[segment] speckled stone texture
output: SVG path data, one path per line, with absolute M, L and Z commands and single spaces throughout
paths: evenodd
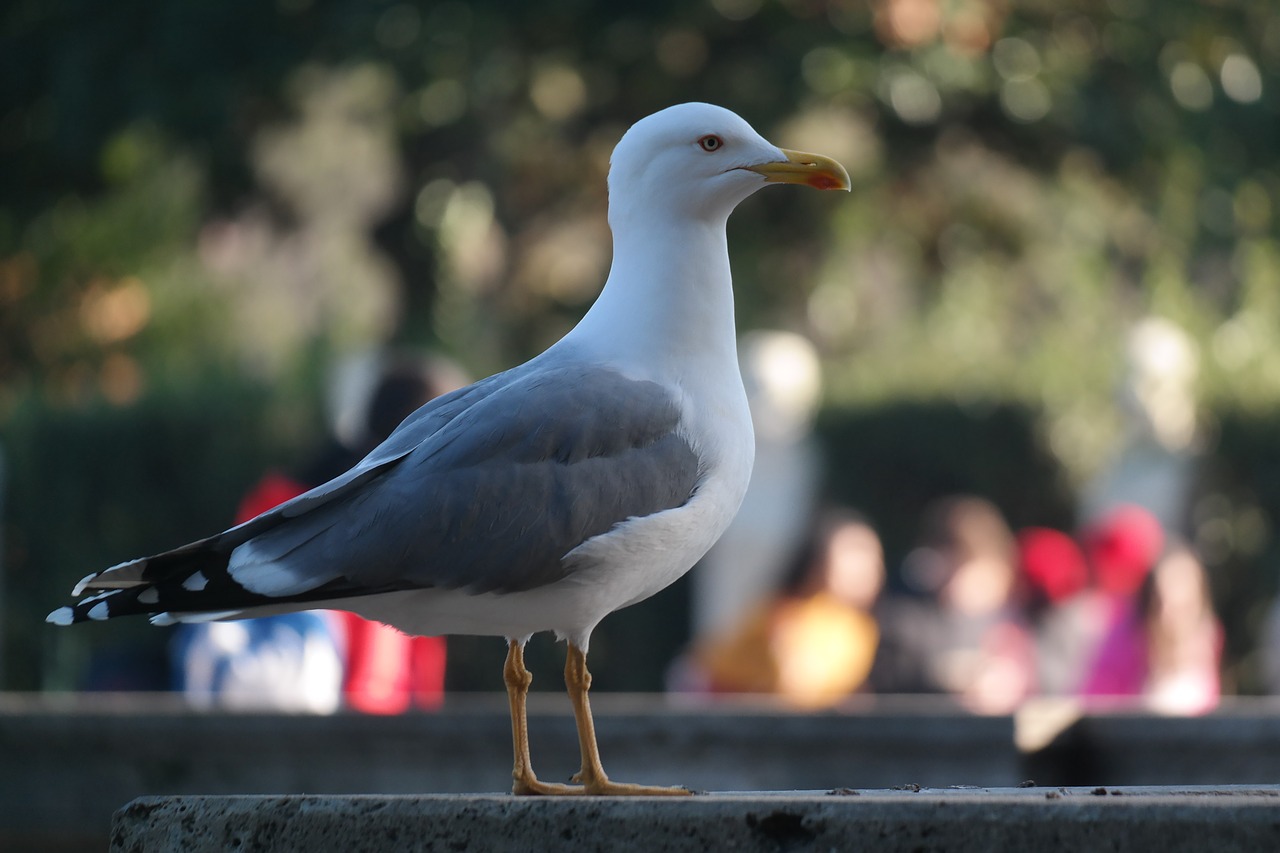
M 997 850 L 1159 851 L 1163 853 L 1280 850 L 1280 786 L 1209 788 L 1076 788 L 851 790 L 766 794 L 713 794 L 680 799 L 640 798 L 518 798 L 506 795 L 182 797 L 141 797 L 116 813 L 111 834 L 112 853 L 223 851 L 289 853 L 412 851 L 651 850 L 680 851 L 732 850 L 736 853 L 847 850 L 976 853 Z

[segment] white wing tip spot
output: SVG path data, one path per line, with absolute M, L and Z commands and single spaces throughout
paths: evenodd
M 47 623 L 60 626 L 67 626 L 72 624 L 74 620 L 74 613 L 72 608 L 68 606 L 63 606 L 51 612 L 46 618 Z
M 208 578 L 201 572 L 197 572 L 185 579 L 182 585 L 184 589 L 193 592 L 199 592 L 205 589 L 209 582 Z

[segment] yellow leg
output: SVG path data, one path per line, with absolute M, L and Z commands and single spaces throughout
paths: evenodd
M 513 793 L 519 795 L 559 795 L 584 793 L 583 787 L 540 782 L 532 770 L 529 748 L 526 707 L 526 699 L 532 677 L 525 667 L 523 656 L 523 644 L 509 639 L 508 653 L 504 669 L 504 677 L 509 699 L 512 724 L 514 757 L 513 778 Z
M 568 649 L 565 672 L 566 685 L 573 707 L 579 737 L 583 768 L 571 780 L 582 783 L 584 792 L 593 795 L 608 795 L 687 796 L 693 792 L 684 787 L 657 787 L 613 782 L 609 780 L 601 764 L 588 695 L 592 677 L 587 669 L 585 653 L 570 642 Z

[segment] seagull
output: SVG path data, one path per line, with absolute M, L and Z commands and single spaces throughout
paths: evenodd
M 689 790 L 613 782 L 601 765 L 588 697 L 591 678 L 586 662 L 591 632 L 606 615 L 657 593 L 688 571 L 720 536 L 740 506 L 752 469 L 755 441 L 737 358 L 732 284 L 726 232 L 727 219 L 738 204 L 770 182 L 849 190 L 849 174 L 831 158 L 777 148 L 729 109 L 691 102 L 670 107 L 634 123 L 617 144 L 610 160 L 608 217 L 614 249 L 610 273 L 596 302 L 568 334 L 533 360 L 428 402 L 348 472 L 240 525 L 181 547 L 90 574 L 72 590 L 81 600 L 53 611 L 46 621 L 59 626 L 144 613 L 156 624 L 234 619 L 316 608 L 348 610 L 413 635 L 468 634 L 506 638 L 504 677 L 512 717 L 514 794 L 679 795 Z M 543 782 L 534 774 L 529 753 L 525 700 L 531 681 L 522 653 L 532 634 L 549 630 L 568 645 L 564 677 L 579 735 L 582 766 L 569 785 Z

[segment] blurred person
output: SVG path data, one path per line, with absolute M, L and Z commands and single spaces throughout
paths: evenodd
M 918 545 L 908 556 L 903 569 L 906 582 L 928 596 L 922 600 L 899 600 L 884 609 L 885 651 L 877 665 L 877 686 L 885 692 L 942 692 L 952 695 L 964 706 L 978 713 L 1000 714 L 1012 712 L 1035 688 L 1034 642 L 1023 613 L 1014 537 L 999 510 L 987 500 L 971 496 L 955 496 L 936 501 L 924 511 Z
M 1019 532 L 1017 538 L 1020 569 L 1026 581 L 1028 614 L 1035 637 L 1037 693 L 1048 696 L 1077 696 L 1111 618 L 1110 600 L 1097 592 L 1083 550 L 1067 532 L 1033 526 Z
M 179 688 L 199 705 L 253 706 L 322 713 L 335 711 L 342 703 L 364 713 L 395 714 L 414 706 L 436 708 L 443 700 L 445 659 L 444 637 L 409 637 L 392 628 L 343 611 L 306 611 L 282 616 L 181 626 L 174 645 Z M 399 355 L 391 357 L 375 368 L 378 377 L 362 407 L 364 415 L 347 442 L 336 436 L 297 481 L 279 472 L 268 472 L 243 501 L 235 522 L 244 522 L 350 469 L 422 404 L 466 384 L 465 375 L 449 361 Z
M 1141 506 L 1124 504 L 1113 508 L 1083 528 L 1079 535 L 1092 583 L 1083 597 L 1081 611 L 1088 614 L 1087 627 L 1088 656 L 1073 691 L 1074 695 L 1088 695 L 1119 688 L 1121 695 L 1135 695 L 1131 683 L 1140 676 L 1130 670 L 1136 658 L 1115 642 L 1127 632 L 1117 628 L 1131 621 L 1136 599 L 1165 546 L 1165 530 L 1154 514 Z
M 775 694 L 796 707 L 810 709 L 828 707 L 863 688 L 873 664 L 879 633 L 872 611 L 884 583 L 883 551 L 877 533 L 861 515 L 843 510 L 822 513 L 816 528 L 794 562 L 782 590 L 757 604 L 739 624 L 696 644 L 691 659 L 711 692 Z
M 330 612 L 308 612 L 228 622 L 209 623 L 178 632 L 174 639 L 174 653 L 180 670 L 179 687 L 188 701 L 197 707 L 327 714 L 340 708 L 343 665 L 339 628 Z
M 1111 509 L 1097 520 L 1085 526 L 1081 533 L 1081 541 L 1098 589 L 1116 605 L 1121 606 L 1137 593 L 1165 547 L 1165 529 L 1154 513 L 1138 505 L 1121 505 Z
M 1152 514 L 1166 531 L 1179 531 L 1186 517 L 1199 457 L 1195 393 L 1200 357 L 1196 343 L 1186 331 L 1168 319 L 1150 316 L 1136 322 L 1127 335 L 1125 369 L 1115 400 L 1124 432 L 1118 448 L 1108 465 L 1082 490 L 1080 519 L 1091 525 L 1119 506 L 1140 506 Z
M 1207 574 L 1198 556 L 1185 543 L 1177 542 L 1157 561 L 1126 608 L 1120 612 L 1104 640 L 1083 691 L 1085 698 L 1096 701 L 1119 697 L 1139 698 L 1146 708 L 1165 714 L 1203 714 L 1215 709 L 1221 697 L 1220 664 L 1224 632 L 1212 606 Z
M 1152 707 L 1167 713 L 1205 713 L 1216 707 L 1221 697 L 1220 671 L 1224 632 L 1214 609 L 1207 571 L 1198 555 L 1186 543 L 1179 543 L 1156 565 L 1144 610 L 1148 615 L 1148 675 L 1144 691 Z

